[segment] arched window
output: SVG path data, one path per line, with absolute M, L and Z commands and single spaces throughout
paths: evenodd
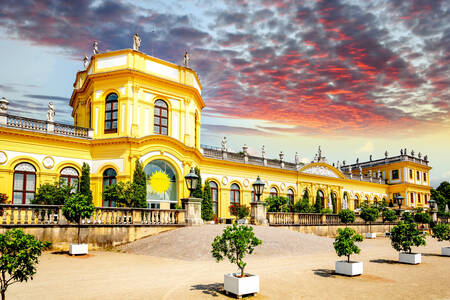
M 105 133 L 116 133 L 117 131 L 118 109 L 118 98 L 117 94 L 113 93 L 111 93 L 106 97 L 105 114 Z
M 308 199 L 309 201 L 309 194 L 307 189 L 306 188 L 303 192 L 302 198 L 304 199 Z
M 66 167 L 61 170 L 60 177 L 60 181 L 64 184 L 72 187 L 71 191 L 75 193 L 78 191 L 78 187 L 79 177 L 78 171 L 75 168 L 71 167 Z
M 176 170 L 171 164 L 164 160 L 153 160 L 145 166 L 144 171 L 147 177 L 147 205 L 151 208 L 160 208 L 160 203 L 163 202 L 173 205 L 178 204 L 178 182 Z
M 365 196 L 365 201 L 364 199 L 365 204 L 369 204 L 369 201 L 368 196 Z
M 374 197 L 374 203 L 378 203 L 378 198 L 376 197 Z
M 354 209 L 360 208 L 359 207 L 359 199 L 357 195 L 355 195 L 354 198 Z
M 270 197 L 276 197 L 278 196 L 278 192 L 276 188 L 274 187 L 273 186 L 270 190 Z
M 212 201 L 214 214 L 217 216 L 218 214 L 218 186 L 214 181 L 210 181 L 209 183 L 211 191 L 211 199 Z
M 317 191 L 316 199 L 317 197 L 316 201 L 320 201 L 318 202 L 321 203 L 321 207 L 324 208 L 325 206 L 324 199 L 324 195 L 322 191 L 320 190 Z
M 292 189 L 288 189 L 287 192 L 287 197 L 289 201 L 289 204 L 290 206 L 294 205 L 294 191 Z
M 348 193 L 346 192 L 344 192 L 343 197 L 343 202 L 342 207 L 343 209 L 347 209 L 349 208 Z
M 34 199 L 36 186 L 36 170 L 32 164 L 28 163 L 19 163 L 15 168 L 14 172 L 13 183 L 13 204 L 28 204 Z
M 234 184 L 231 185 L 230 192 L 230 204 L 240 204 L 240 189 L 238 185 L 234 183 Z
M 107 186 L 109 186 L 115 184 L 116 184 L 116 177 L 117 175 L 115 170 L 111 168 L 107 168 L 103 173 L 103 190 L 105 190 Z M 115 207 L 116 205 L 115 201 L 113 201 L 103 200 L 103 206 L 108 207 Z
M 168 135 L 168 107 L 166 102 L 162 100 L 156 100 L 155 102 L 154 115 L 154 133 L 157 134 Z

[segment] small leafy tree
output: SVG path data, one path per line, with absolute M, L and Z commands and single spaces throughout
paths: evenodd
M 354 243 L 363 241 L 363 236 L 357 233 L 354 229 L 348 228 L 340 229 L 340 228 L 337 230 L 338 234 L 333 244 L 336 252 L 338 256 L 347 256 L 347 262 L 350 262 L 350 254 L 360 254 L 360 248 Z
M 131 202 L 131 184 L 128 182 L 117 182 L 119 183 L 109 185 L 105 189 L 102 194 L 103 200 L 109 202 L 111 206 L 124 207 L 130 207 L 132 203 Z
M 320 210 L 320 213 L 323 214 L 331 214 L 334 212 L 329 208 L 324 208 Z
M 86 196 L 91 203 L 92 201 L 92 192 L 90 188 L 90 168 L 88 164 L 84 162 L 82 166 L 82 174 L 80 180 L 80 190 L 79 188 L 80 193 Z
M 131 203 L 131 207 L 142 208 L 147 208 L 147 199 L 146 201 L 147 193 L 147 178 L 142 165 L 140 161 L 136 159 L 135 165 L 135 169 L 133 175 L 133 181 L 131 185 Z
M 201 170 L 197 167 L 195 167 L 195 173 L 198 177 L 198 183 L 196 189 L 194 189 L 192 193 L 192 197 L 202 199 L 203 194 L 202 191 L 202 186 L 201 182 L 202 182 L 200 171 Z
M 383 223 L 388 222 L 390 223 L 396 221 L 398 217 L 395 211 L 390 209 L 384 209 L 382 213 L 382 217 Z M 391 230 L 391 226 L 389 223 L 389 233 Z
M 450 241 L 450 224 L 446 223 L 439 223 L 432 228 L 432 237 L 437 239 L 439 241 Z
M 360 217 L 367 223 L 369 223 L 369 232 L 371 232 L 371 224 L 377 220 L 379 216 L 379 210 L 374 206 L 367 205 L 363 205 L 361 210 Z
M 344 209 L 340 211 L 338 215 L 341 222 L 345 224 L 347 228 L 347 224 L 352 223 L 355 221 L 356 217 L 355 212 L 349 209 Z
M 319 191 L 317 191 L 315 204 L 314 204 L 313 208 L 314 206 L 314 212 L 316 213 L 320 213 L 323 207 L 323 204 L 320 196 Z
M 414 218 L 412 214 L 410 212 L 406 211 L 401 215 L 400 219 L 406 223 L 412 223 L 414 222 Z
M 265 202 L 267 203 L 267 211 L 270 212 L 288 212 L 289 210 L 289 201 L 287 197 L 279 196 L 273 196 L 275 197 L 270 197 L 266 198 Z
M 393 227 L 391 233 L 390 237 L 393 248 L 397 251 L 401 251 L 411 253 L 411 247 L 414 246 L 418 247 L 419 246 L 427 244 L 424 237 L 425 236 L 422 232 L 417 229 L 417 224 L 412 222 L 408 222 L 400 221 L 397 225 Z
M 69 222 L 78 223 L 78 243 L 80 243 L 80 231 L 81 223 L 82 219 L 91 217 L 95 209 L 95 208 L 91 201 L 89 201 L 88 197 L 80 193 L 79 194 L 75 194 L 69 197 L 66 202 L 62 208 L 62 212 L 63 214 Z
M 52 183 L 45 183 L 40 185 L 34 199 L 31 200 L 31 204 L 46 205 L 63 205 L 66 198 L 70 197 L 72 187 L 62 182 L 56 182 Z
M 29 234 L 25 234 L 21 229 L 12 229 L 3 234 L 0 234 L 0 267 L 1 275 L 0 279 L 1 287 L 1 294 L 2 300 L 6 299 L 6 291 L 9 286 L 15 283 L 31 280 L 36 272 L 36 264 L 38 263 L 38 259 L 44 249 L 45 250 L 52 245 L 48 242 L 43 242 L 38 240 L 33 236 Z
M 221 236 L 216 236 L 212 244 L 212 256 L 219 262 L 226 258 L 232 263 L 237 265 L 240 270 L 240 277 L 245 277 L 244 269 L 247 265 L 244 261 L 245 254 L 252 254 L 255 248 L 263 242 L 254 235 L 252 227 L 244 225 L 237 226 L 235 223 L 233 226 L 227 226 L 224 230 Z
M 243 219 L 249 216 L 250 212 L 249 208 L 247 206 L 238 204 L 232 204 L 230 207 L 230 211 L 231 215 L 235 216 L 239 219 Z
M 332 205 L 333 205 L 333 209 L 332 213 L 335 214 L 337 213 L 337 201 L 336 196 L 333 192 L 331 195 Z
M 213 206 L 211 196 L 211 191 L 210 184 L 209 180 L 206 180 L 203 191 L 203 197 L 201 207 L 201 215 L 203 220 L 209 221 L 213 220 L 214 216 Z
M 298 201 L 294 204 L 293 209 L 294 212 L 303 213 L 309 213 L 311 212 L 311 208 L 309 202 L 310 201 L 306 198 L 302 198 L 302 199 Z
M 422 225 L 422 228 L 424 224 L 428 224 L 431 222 L 431 218 L 430 215 L 421 208 L 418 208 L 414 215 L 414 220 L 417 224 L 418 223 Z

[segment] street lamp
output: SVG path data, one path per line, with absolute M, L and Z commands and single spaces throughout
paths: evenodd
M 435 209 L 436 201 L 434 199 L 430 199 L 429 202 L 429 206 L 431 211 L 434 211 Z
M 263 191 L 265 183 L 261 180 L 259 176 L 258 175 L 257 179 L 252 185 L 254 193 L 257 198 L 257 202 L 261 201 L 260 200 L 260 197 L 263 193 Z
M 403 202 L 404 197 L 400 196 L 402 195 L 398 195 L 396 196 L 395 197 L 395 198 L 399 207 L 399 212 L 401 211 L 401 207 Z
M 187 187 L 190 192 L 190 196 L 188 197 L 192 197 L 192 192 L 196 189 L 198 182 L 199 178 L 195 173 L 195 171 L 193 167 L 192 167 L 189 174 L 186 175 L 185 178 L 186 183 Z

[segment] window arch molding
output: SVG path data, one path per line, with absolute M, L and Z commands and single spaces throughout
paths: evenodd
M 293 188 L 292 187 L 288 187 L 286 194 L 287 197 L 289 201 L 290 205 L 293 205 L 295 201 L 295 192 Z
M 36 189 L 37 174 L 37 170 L 35 166 L 31 163 L 27 161 L 22 161 L 17 163 L 14 167 L 13 182 L 13 200 L 12 198 L 14 204 L 29 204 L 31 200 L 33 200 L 35 195 Z
M 119 100 L 119 96 L 117 92 L 111 91 L 104 97 L 105 104 L 104 115 L 104 133 L 117 133 L 118 129 L 118 122 Z
M 64 166 L 58 171 L 59 179 L 60 183 L 62 181 L 69 185 L 73 187 L 72 191 L 77 193 L 79 186 L 79 182 L 81 177 L 81 173 L 78 168 L 72 165 L 69 164 Z
M 241 191 L 243 191 L 242 187 L 237 183 L 235 182 L 231 182 L 230 187 L 230 205 L 233 204 L 240 204 L 241 202 L 242 194 L 241 196 Z
M 275 186 L 271 186 L 269 190 L 269 196 L 272 197 L 278 197 L 279 195 L 279 189 Z

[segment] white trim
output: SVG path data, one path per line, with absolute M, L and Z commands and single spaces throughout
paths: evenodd
M 133 104 L 130 104 L 129 119 L 129 135 L 131 135 L 132 124 L 133 120 Z
M 98 123 L 99 119 L 98 121 L 99 117 L 99 109 L 97 106 L 95 109 L 95 133 L 97 136 L 98 132 L 98 126 L 99 124 L 98 125 L 99 121 Z
M 125 130 L 125 121 L 126 111 L 125 104 L 122 104 L 121 119 L 121 128 L 122 134 Z

